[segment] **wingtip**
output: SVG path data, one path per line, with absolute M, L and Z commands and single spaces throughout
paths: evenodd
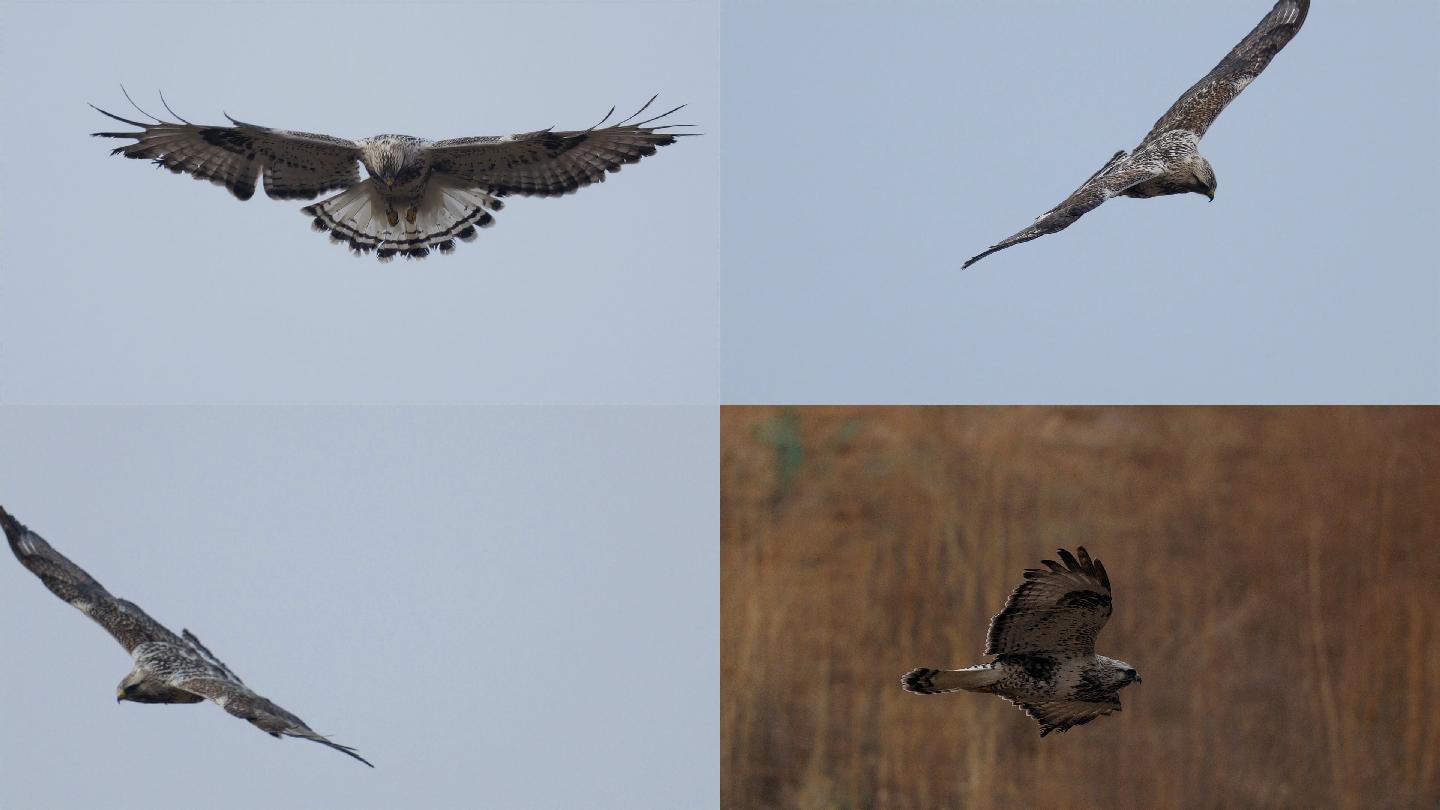
M 0 506 L 0 525 L 8 538 L 13 538 L 18 535 L 25 533 L 26 527 L 22 524 L 2 506 Z
M 376 767 L 373 764 L 362 756 L 356 751 L 354 749 L 347 746 L 337 746 L 340 750 L 369 767 L 373 769 Z
M 1066 568 L 1072 571 L 1083 570 L 1080 564 L 1071 552 L 1061 547 L 1058 551 L 1058 553 Z

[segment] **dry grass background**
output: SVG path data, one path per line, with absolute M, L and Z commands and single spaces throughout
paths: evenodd
M 727 808 L 1172 807 L 1440 807 L 1440 408 L 730 408 L 722 411 L 722 805 Z M 1115 613 L 1099 639 L 1099 650 L 1135 664 L 1145 681 L 1121 692 L 1124 711 L 1042 740 L 1035 723 L 1000 698 L 974 694 L 918 696 L 901 691 L 898 678 L 913 666 L 956 667 L 981 662 L 986 624 L 1025 569 L 1078 544 L 1105 562 L 1115 588 Z

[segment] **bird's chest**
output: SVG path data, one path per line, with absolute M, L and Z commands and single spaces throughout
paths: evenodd
M 1186 184 L 1179 181 L 1174 176 L 1162 175 L 1136 185 L 1122 192 L 1123 196 L 1135 198 L 1148 198 L 1167 195 L 1184 193 L 1193 191 L 1193 183 Z
M 415 198 L 420 196 L 424 190 L 432 172 L 432 168 L 429 161 L 422 156 L 417 156 L 397 171 L 393 183 L 386 189 L 388 196 L 404 198 Z

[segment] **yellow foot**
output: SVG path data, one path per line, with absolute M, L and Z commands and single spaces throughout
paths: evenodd
M 407 222 L 412 225 L 415 223 L 417 216 L 417 210 L 413 207 L 407 208 L 406 217 Z
M 398 225 L 399 219 L 398 215 L 392 210 L 387 210 L 387 218 L 389 225 L 393 227 Z

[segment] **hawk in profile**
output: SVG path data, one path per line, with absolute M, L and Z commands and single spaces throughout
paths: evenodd
M 985 654 L 997 657 L 991 662 L 959 670 L 915 669 L 901 679 L 904 690 L 920 694 L 933 694 L 963 690 L 1000 695 L 1025 711 L 1040 724 L 1042 738 L 1053 731 L 1063 731 L 1121 709 L 1117 691 L 1141 679 L 1131 664 L 1095 654 L 1095 638 L 1112 613 L 1111 587 L 1105 568 L 1081 546 L 1074 555 L 1062 548 L 1058 553 L 1064 565 L 1048 560 L 1042 561 L 1048 570 L 1028 569 L 1003 609 L 990 623 Z
M 1131 154 L 1121 150 L 1066 199 L 1039 217 L 1029 227 L 992 246 L 965 262 L 964 268 L 997 251 L 1062 230 L 1110 198 L 1117 196 L 1145 198 L 1190 192 L 1203 194 L 1213 201 L 1218 184 L 1210 163 L 1198 152 L 1198 142 L 1225 107 L 1265 69 L 1275 55 L 1298 33 L 1308 13 L 1310 0 L 1280 0 L 1258 25 L 1208 74 L 1189 89 L 1164 114 Z
M 94 132 L 95 137 L 135 139 L 111 153 L 144 160 L 227 187 L 240 201 L 251 198 L 262 175 L 266 194 L 275 199 L 311 199 L 328 190 L 344 191 L 303 209 L 317 231 L 330 233 L 331 240 L 346 243 L 356 255 L 373 252 L 383 262 L 395 257 L 422 258 L 434 250 L 446 255 L 455 249 L 455 240 L 472 241 L 478 229 L 491 226 L 507 195 L 560 196 L 605 179 L 606 174 L 650 155 L 684 134 L 665 131 L 686 125 L 649 126 L 682 107 L 633 123 L 654 102 L 654 96 L 639 112 L 613 125 L 601 128 L 614 109 L 597 126 L 578 131 L 543 130 L 513 135 L 469 137 L 431 141 L 412 136 L 388 134 L 352 141 L 327 135 L 267 128 L 230 119 L 232 126 L 197 126 L 174 114 L 180 124 L 154 118 L 153 125 L 125 119 L 96 107 L 103 115 L 142 129 L 138 132 Z M 359 166 L 363 165 L 370 176 L 361 182 Z
M 338 750 L 372 767 L 355 749 L 335 743 L 310 729 L 301 719 L 249 689 L 187 629 L 178 637 L 134 604 L 111 594 L 96 580 L 0 507 L 0 522 L 13 553 L 48 589 L 101 625 L 134 657 L 134 668 L 117 686 L 117 700 L 145 703 L 194 703 L 208 699 L 275 737 L 289 736 L 311 740 Z

